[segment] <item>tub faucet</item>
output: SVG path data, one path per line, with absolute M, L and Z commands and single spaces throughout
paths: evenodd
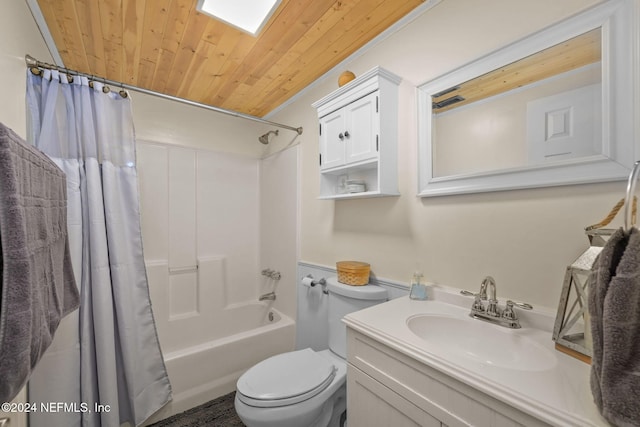
M 270 301 L 274 301 L 276 298 L 276 296 L 274 292 L 271 292 L 264 294 L 259 297 L 259 301 L 270 300 Z

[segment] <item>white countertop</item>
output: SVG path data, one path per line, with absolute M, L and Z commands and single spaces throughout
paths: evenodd
M 545 363 L 544 369 L 530 370 L 524 365 L 522 370 L 498 367 L 464 355 L 464 351 L 454 352 L 441 346 L 430 345 L 407 327 L 407 318 L 422 314 L 444 314 L 465 317 L 474 322 L 482 322 L 468 317 L 473 298 L 456 295 L 457 289 L 434 286 L 429 288 L 430 301 L 416 301 L 403 297 L 347 315 L 344 320 L 348 326 L 398 351 L 543 421 L 555 426 L 608 426 L 607 422 L 600 416 L 593 402 L 589 383 L 590 365 L 555 350 L 551 332 L 555 315 L 547 312 L 516 310 L 521 320 L 522 328 L 513 330 L 497 325 L 487 324 L 486 345 L 492 345 L 491 339 L 492 333 L 515 334 L 526 339 L 532 345 L 545 347 L 552 363 Z

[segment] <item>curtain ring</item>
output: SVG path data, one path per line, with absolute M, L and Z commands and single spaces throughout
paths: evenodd
M 89 87 L 93 89 L 94 87 L 94 81 L 92 80 L 90 80 L 88 84 Z
M 37 76 L 41 76 L 42 75 L 42 71 L 39 68 L 35 67 L 31 67 L 30 69 L 31 73 Z
M 71 75 L 67 74 L 67 79 L 68 83 L 73 83 L 74 79 L 75 78 Z
M 123 89 L 122 88 L 119 92 L 119 94 L 122 98 L 126 98 L 128 97 L 128 93 Z
M 109 87 L 109 86 L 104 85 L 102 89 L 103 93 L 107 94 L 108 93 L 111 91 Z

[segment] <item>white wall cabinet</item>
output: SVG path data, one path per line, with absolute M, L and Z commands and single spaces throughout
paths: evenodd
M 347 331 L 348 355 L 347 388 L 348 424 L 353 427 L 376 425 L 443 427 L 466 427 L 475 426 L 498 427 L 513 427 L 517 426 L 538 427 L 549 425 L 437 370 L 430 367 L 348 327 Z
M 340 109 L 320 118 L 320 150 L 321 160 L 320 165 L 322 171 L 368 160 L 378 161 L 379 116 L 376 106 L 378 102 L 378 90 L 360 99 L 355 101 Z
M 398 88 L 401 78 L 381 68 L 377 67 L 359 77 L 313 104 L 318 111 L 319 126 L 320 199 L 330 199 L 398 195 L 397 182 Z M 359 180 L 365 183 L 367 191 L 356 193 L 348 193 L 344 187 L 345 180 Z

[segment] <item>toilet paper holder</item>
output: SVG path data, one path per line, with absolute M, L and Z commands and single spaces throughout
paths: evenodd
M 324 278 L 317 280 L 314 279 L 312 274 L 308 274 L 302 280 L 303 284 L 307 284 L 311 287 L 315 287 L 315 286 L 319 285 L 322 287 L 324 295 L 329 293 L 326 288 L 326 279 Z

